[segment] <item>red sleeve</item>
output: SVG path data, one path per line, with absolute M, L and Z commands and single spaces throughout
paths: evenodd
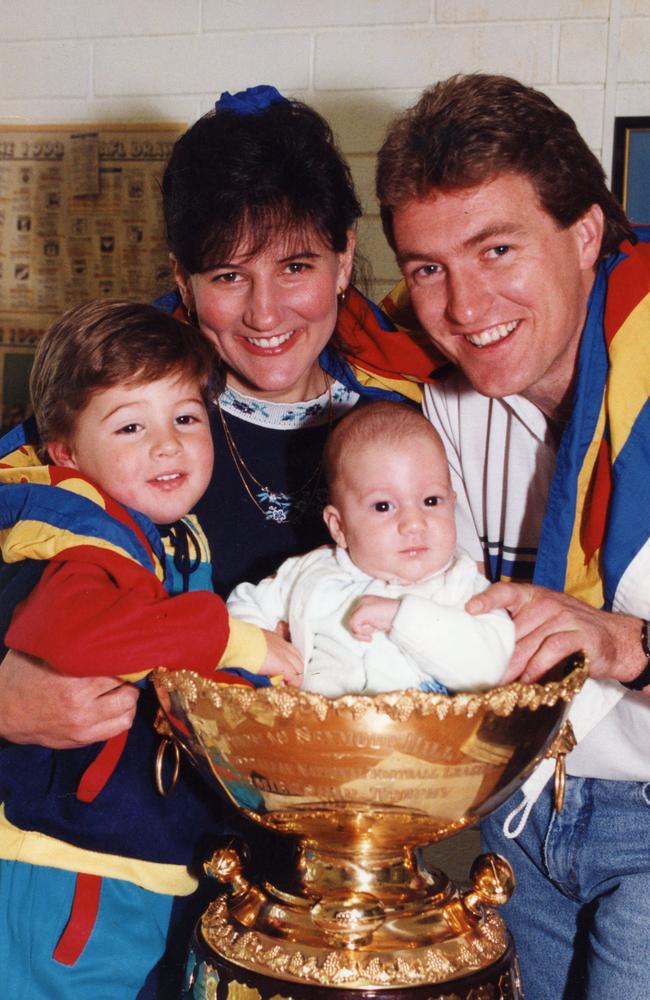
M 224 602 L 216 595 L 205 590 L 170 597 L 153 574 L 135 563 L 109 552 L 102 553 L 91 562 L 83 558 L 81 547 L 70 560 L 51 560 L 30 596 L 16 608 L 4 641 L 8 647 L 42 659 L 61 673 L 76 676 L 121 676 L 135 674 L 161 666 L 171 669 L 190 669 L 209 676 L 216 669 L 229 638 L 228 614 Z

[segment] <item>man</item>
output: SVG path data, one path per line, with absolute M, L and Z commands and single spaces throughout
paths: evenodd
M 495 585 L 466 606 L 474 612 L 505 606 L 515 619 L 517 643 L 508 676 L 534 682 L 566 654 L 585 649 L 593 678 L 574 702 L 571 715 L 579 744 L 569 757 L 566 803 L 561 814 L 554 813 L 550 787 L 537 780 L 522 803 L 520 794 L 484 824 L 484 845 L 510 858 L 519 886 L 505 913 L 520 955 L 526 1000 L 604 1000 L 611 997 L 646 998 L 650 991 L 650 974 L 643 959 L 650 920 L 650 650 L 647 621 L 650 611 L 650 229 L 634 231 L 606 186 L 603 171 L 569 118 L 544 95 L 503 76 L 470 75 L 451 78 L 426 91 L 417 104 L 394 122 L 379 155 L 377 183 L 385 234 L 394 249 L 417 320 L 451 363 L 425 391 L 425 410 L 444 438 L 458 500 L 459 543 L 485 564 Z

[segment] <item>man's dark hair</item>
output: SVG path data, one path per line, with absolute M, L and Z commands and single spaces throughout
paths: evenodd
M 564 229 L 575 223 L 594 203 L 601 206 L 606 219 L 600 257 L 604 258 L 634 233 L 624 211 L 607 187 L 604 170 L 579 133 L 572 118 L 539 91 L 504 76 L 481 74 L 456 75 L 426 90 L 414 107 L 395 118 L 379 153 L 377 172 L 377 189 L 385 235 L 395 249 L 392 221 L 394 208 L 410 200 L 425 198 L 431 191 L 473 187 L 506 172 L 522 174 L 531 182 L 545 211 Z

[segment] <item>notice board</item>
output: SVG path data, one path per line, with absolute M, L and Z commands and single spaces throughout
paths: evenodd
M 163 226 L 160 182 L 174 142 L 186 126 L 179 124 L 117 124 L 102 124 L 31 126 L 0 125 L 0 414 L 3 431 L 28 414 L 28 376 L 35 344 L 50 322 L 71 306 L 96 298 L 121 298 L 147 302 L 173 286 Z

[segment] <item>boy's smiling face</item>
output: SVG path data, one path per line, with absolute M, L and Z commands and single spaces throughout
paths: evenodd
M 49 442 L 48 450 L 55 464 L 78 469 L 114 499 L 143 513 L 157 524 L 171 523 L 190 511 L 205 491 L 210 480 L 213 463 L 213 448 L 208 417 L 198 383 L 181 375 L 174 374 L 153 382 L 115 386 L 94 392 L 78 419 L 71 442 Z
M 370 576 L 393 583 L 409 584 L 421 581 L 444 567 L 449 561 L 456 547 L 455 496 L 451 486 L 444 448 L 432 436 L 422 433 L 386 443 L 370 442 L 354 453 L 342 456 L 342 467 L 337 473 L 333 503 L 325 508 L 324 517 L 331 535 L 337 544 L 347 549 L 354 564 Z

